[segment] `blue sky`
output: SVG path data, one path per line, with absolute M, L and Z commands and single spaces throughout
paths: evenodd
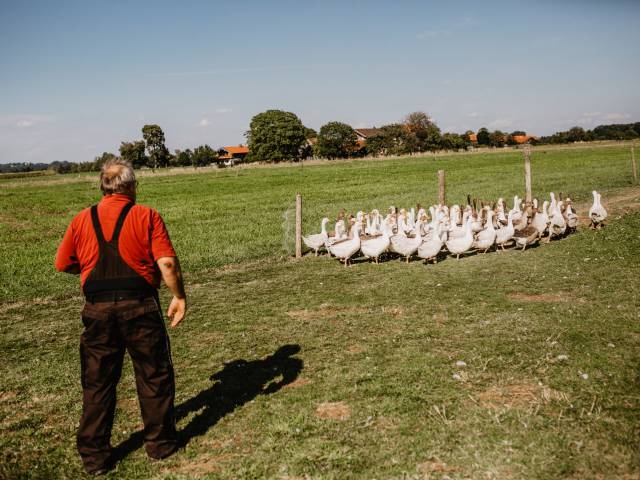
M 170 150 L 206 144 L 214 147 L 242 143 L 252 115 L 273 107 L 295 112 L 306 125 L 317 129 L 330 120 L 344 121 L 358 128 L 400 121 L 405 114 L 419 109 L 428 112 L 443 130 L 460 132 L 484 126 L 507 131 L 522 129 L 533 134 L 548 134 L 577 124 L 589 128 L 598 124 L 640 121 L 640 1 L 510 1 L 506 2 L 354 1 L 179 1 L 0 1 L 0 161 L 89 161 L 104 151 L 116 152 L 121 141 L 139 139 L 143 123 L 161 124 Z

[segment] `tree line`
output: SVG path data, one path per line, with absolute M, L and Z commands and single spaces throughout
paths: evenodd
M 622 124 L 599 125 L 591 130 L 586 130 L 582 127 L 576 126 L 565 131 L 561 131 L 549 136 L 540 137 L 536 142 L 540 144 L 561 144 L 566 143 L 611 140 L 632 140 L 640 137 L 640 122 L 634 122 L 636 123 Z
M 445 150 L 467 150 L 472 144 L 471 137 L 475 134 L 477 146 L 498 148 L 517 144 L 515 137 L 525 135 L 524 131 L 503 132 L 499 130 L 491 131 L 484 127 L 475 132 L 469 130 L 461 134 L 447 132 L 443 133 L 430 116 L 420 111 L 409 113 L 401 122 L 384 125 L 375 129 L 376 134 L 367 138 L 366 142 L 359 142 L 355 129 L 345 123 L 336 121 L 328 122 L 317 131 L 304 125 L 298 116 L 293 113 L 280 110 L 268 110 L 254 116 L 245 135 L 249 148 L 249 153 L 245 161 L 262 161 L 267 162 L 296 161 L 313 157 L 333 159 L 368 156 L 395 155 L 404 155 Z M 131 162 L 134 168 L 158 168 L 184 166 L 200 167 L 209 165 L 218 161 L 218 152 L 208 145 L 203 145 L 190 149 L 169 151 L 165 145 L 165 136 L 161 126 L 150 124 L 142 127 L 142 139 L 122 142 L 118 150 L 119 156 Z M 528 140 L 533 144 L 555 144 L 601 140 L 627 140 L 640 138 L 640 122 L 625 124 L 600 125 L 589 131 L 577 126 L 566 131 Z M 92 161 L 76 163 L 64 161 L 57 161 L 50 163 L 18 163 L 0 164 L 0 173 L 50 170 L 60 173 L 96 171 L 108 160 L 118 155 L 110 152 L 104 152 Z
M 143 125 L 141 140 L 123 141 L 119 148 L 119 156 L 128 161 L 137 169 L 145 167 L 154 170 L 160 168 L 170 167 L 191 166 L 195 168 L 210 165 L 218 160 L 218 152 L 206 144 L 190 149 L 181 150 L 177 149 L 172 154 L 165 145 L 165 136 L 161 127 L 155 124 Z M 105 162 L 118 156 L 110 152 L 104 152 L 92 161 L 75 163 L 65 161 L 61 162 L 53 162 L 46 167 L 58 173 L 73 173 L 99 170 Z

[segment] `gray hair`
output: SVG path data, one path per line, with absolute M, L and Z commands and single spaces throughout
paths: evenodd
M 135 193 L 136 186 L 137 184 L 134 171 L 131 163 L 121 158 L 115 158 L 106 161 L 102 167 L 100 178 L 100 188 L 104 195 L 117 193 L 126 194 L 130 194 Z

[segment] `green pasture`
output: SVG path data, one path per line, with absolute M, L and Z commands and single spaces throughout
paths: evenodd
M 171 335 L 177 387 L 178 426 L 185 449 L 161 463 L 150 463 L 141 447 L 140 420 L 130 364 L 122 376 L 113 442 L 122 461 L 109 478 L 322 479 L 535 479 L 636 478 L 640 472 L 640 299 L 640 213 L 619 204 L 603 231 L 582 229 L 566 238 L 530 249 L 446 259 L 434 265 L 389 261 L 376 266 L 362 261 L 347 269 L 328 257 L 290 260 L 292 217 L 295 192 L 303 194 L 305 232 L 318 231 L 321 216 L 335 217 L 340 207 L 350 211 L 434 203 L 437 195 L 437 170 L 446 169 L 448 201 L 463 201 L 467 194 L 487 200 L 523 194 L 522 153 L 508 153 L 340 162 L 268 168 L 249 168 L 141 177 L 139 201 L 157 208 L 164 217 L 184 267 L 190 306 L 188 318 Z M 80 411 L 78 343 L 82 302 L 76 278 L 53 272 L 54 251 L 73 215 L 99 199 L 94 175 L 0 180 L 0 357 L 0 478 L 79 478 L 82 474 L 74 437 Z M 592 188 L 602 192 L 604 205 L 615 196 L 638 206 L 640 191 L 631 185 L 629 146 L 533 151 L 533 195 L 546 196 L 551 191 L 569 193 L 578 205 L 589 201 Z
M 291 253 L 294 237 L 294 199 L 297 192 L 302 193 L 304 232 L 319 232 L 321 217 L 326 216 L 334 219 L 341 207 L 352 213 L 376 208 L 384 212 L 391 205 L 410 207 L 418 203 L 429 205 L 437 201 L 437 170 L 445 169 L 447 182 L 447 199 L 450 203 L 466 201 L 466 195 L 494 201 L 501 195 L 511 203 L 514 194 L 524 195 L 522 152 L 512 151 L 504 154 L 493 153 L 455 156 L 402 158 L 393 160 L 336 161 L 312 166 L 299 165 L 285 167 L 212 170 L 201 173 L 169 175 L 146 175 L 140 178 L 139 202 L 154 206 L 164 217 L 187 274 L 231 264 Z M 98 201 L 97 175 L 81 174 L 26 181 L 0 181 L 0 237 L 3 247 L 0 256 L 0 301 L 11 301 L 78 292 L 76 278 L 56 274 L 52 268 L 55 250 L 69 222 L 82 209 Z M 602 191 L 605 201 L 607 193 L 631 184 L 629 146 L 612 147 L 535 150 L 532 159 L 533 195 L 548 195 L 549 191 L 568 193 L 576 202 L 588 201 L 594 188 Z

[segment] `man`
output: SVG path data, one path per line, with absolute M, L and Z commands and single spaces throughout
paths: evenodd
M 162 459 L 172 454 L 177 448 L 174 412 L 174 376 L 168 337 L 159 304 L 157 290 L 162 278 L 173 295 L 167 314 L 172 319 L 171 327 L 177 326 L 184 318 L 186 311 L 186 299 L 180 266 L 162 219 L 154 209 L 135 204 L 137 183 L 131 163 L 116 158 L 105 163 L 101 171 L 100 182 L 103 198 L 97 205 L 82 211 L 72 221 L 57 252 L 56 267 L 58 271 L 79 274 L 86 301 L 82 314 L 84 329 L 80 339 L 81 381 L 83 392 L 83 411 L 77 435 L 77 447 L 87 472 L 91 474 L 104 474 L 112 467 L 110 438 L 116 402 L 116 387 L 120 377 L 125 348 L 132 359 L 143 422 L 147 454 L 154 459 Z

